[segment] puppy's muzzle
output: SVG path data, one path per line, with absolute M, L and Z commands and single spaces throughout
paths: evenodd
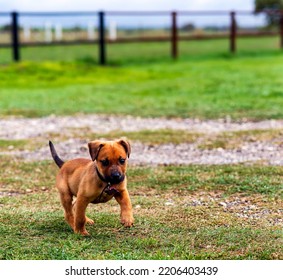
M 112 184 L 116 184 L 120 183 L 124 180 L 125 176 L 124 174 L 120 173 L 121 172 L 114 170 L 116 171 L 112 171 L 109 178 L 109 182 Z

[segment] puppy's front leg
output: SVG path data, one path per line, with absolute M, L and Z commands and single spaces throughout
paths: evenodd
M 121 223 L 126 227 L 130 227 L 133 225 L 134 221 L 132 210 L 132 206 L 128 191 L 126 189 L 121 192 L 120 193 L 119 195 L 115 196 L 116 201 L 118 202 L 121 208 Z
M 75 233 L 78 233 L 85 236 L 88 235 L 90 235 L 86 229 L 85 226 L 86 222 L 86 218 L 85 214 L 86 208 L 89 202 L 86 198 L 82 196 L 78 196 L 76 201 L 75 214 L 75 230 L 74 228 Z

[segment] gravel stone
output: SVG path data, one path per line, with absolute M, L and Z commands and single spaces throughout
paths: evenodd
M 179 129 L 199 133 L 203 133 L 207 135 L 227 131 L 235 131 L 273 129 L 283 129 L 283 120 L 268 120 L 257 122 L 232 122 L 228 119 L 213 120 L 183 119 L 145 118 L 127 116 L 123 117 L 94 115 L 84 115 L 66 116 L 60 117 L 52 115 L 47 117 L 35 119 L 11 117 L 0 120 L 0 139 L 14 140 L 21 139 L 28 139 L 39 136 L 43 137 L 48 133 L 58 133 L 62 134 L 67 133 L 70 128 L 88 128 L 90 132 L 97 133 L 106 133 L 114 130 L 129 131 L 137 131 L 147 129 L 155 130 L 162 129 Z M 177 145 L 171 143 L 160 145 L 151 145 L 149 146 L 139 142 L 132 142 L 132 154 L 130 160 L 130 164 L 137 165 L 202 164 L 216 164 L 259 163 L 273 165 L 283 165 L 283 150 L 281 146 L 271 141 L 255 141 L 246 143 L 239 148 L 233 149 L 224 149 L 220 148 L 209 150 L 202 150 L 198 148 L 198 143 L 184 143 Z M 86 140 L 71 138 L 66 141 L 54 144 L 60 156 L 65 160 L 77 157 L 84 157 L 89 158 L 87 144 Z M 48 139 L 46 139 L 46 147 L 31 151 L 17 151 L 14 149 L 10 149 L 0 154 L 6 154 L 21 158 L 28 161 L 51 159 L 48 143 Z

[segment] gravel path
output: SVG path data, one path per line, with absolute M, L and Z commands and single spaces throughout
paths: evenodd
M 64 133 L 68 128 L 84 128 L 88 127 L 92 132 L 106 133 L 113 130 L 132 131 L 137 131 L 147 129 L 155 130 L 160 129 L 173 129 L 188 130 L 193 132 L 212 133 L 227 131 L 254 130 L 255 129 L 283 129 L 283 120 L 270 120 L 258 122 L 242 122 L 234 123 L 229 120 L 209 120 L 203 121 L 196 119 L 175 119 L 153 118 L 137 118 L 129 116 L 123 117 L 110 116 L 92 115 L 78 115 L 74 116 L 58 117 L 52 115 L 44 118 L 35 118 L 31 119 L 27 118 L 8 118 L 0 120 L 0 139 L 25 139 L 42 135 L 52 132 L 56 133 L 60 132 Z
M 183 119 L 137 118 L 128 116 L 124 117 L 93 115 L 78 115 L 63 117 L 50 116 L 42 118 L 29 119 L 25 118 L 7 118 L 0 120 L 0 139 L 30 139 L 36 137 L 42 137 L 49 133 L 56 133 L 65 134 L 72 128 L 83 128 L 95 133 L 106 133 L 114 130 L 129 131 L 137 131 L 147 129 L 155 130 L 160 129 L 177 129 L 203 133 L 207 135 L 228 131 L 260 130 L 273 129 L 283 129 L 283 120 L 272 120 L 257 122 L 241 122 L 235 123 L 228 120 L 211 120 L 203 121 L 195 119 Z M 222 149 L 202 150 L 198 149 L 198 143 L 174 145 L 170 143 L 156 146 L 154 145 L 147 146 L 139 142 L 132 143 L 132 155 L 130 160 L 132 164 L 228 164 L 244 162 L 252 163 L 259 162 L 272 165 L 283 165 L 283 147 L 271 141 L 269 142 L 255 141 L 251 143 L 246 143 L 239 148 L 227 150 Z M 87 149 L 87 142 L 80 139 L 72 138 L 64 142 L 56 143 L 56 148 L 62 158 L 67 159 L 78 157 L 89 157 Z M 48 147 L 46 142 L 46 147 L 32 151 L 9 151 L 5 153 L 26 159 L 27 160 L 37 160 L 50 159 L 50 155 Z

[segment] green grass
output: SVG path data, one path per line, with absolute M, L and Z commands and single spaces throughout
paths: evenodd
M 267 142 L 273 142 L 280 145 L 283 143 L 282 140 L 283 130 L 279 129 L 270 129 L 266 130 L 250 130 L 222 132 L 222 133 L 211 135 L 209 137 L 205 137 L 198 146 L 198 148 L 203 150 L 208 149 L 210 150 L 218 148 L 227 149 L 234 149 L 239 148 L 245 143 L 249 143 L 258 141 Z
M 113 67 L 100 68 L 96 66 L 77 63 L 32 63 L 28 62 L 17 65 L 2 66 L 0 70 L 0 82 L 1 90 L 0 113 L 3 115 L 12 114 L 28 116 L 41 116 L 53 113 L 60 114 L 73 114 L 79 112 L 87 113 L 124 114 L 147 116 L 215 118 L 220 118 L 229 115 L 234 119 L 248 118 L 253 119 L 282 118 L 282 91 L 283 81 L 281 76 L 283 55 L 272 55 L 263 57 L 243 57 L 228 59 L 218 59 L 202 60 L 193 62 L 185 60 L 174 63 L 157 63 L 137 66 Z
M 58 194 L 54 188 L 55 176 L 57 169 L 52 161 L 26 162 L 0 156 L 0 259 L 283 259 L 282 242 L 282 224 L 283 174 L 282 167 L 237 165 L 209 166 L 180 166 L 130 167 L 128 171 L 129 182 L 128 186 L 134 208 L 135 226 L 125 230 L 119 223 L 119 208 L 114 200 L 106 204 L 88 206 L 88 215 L 95 220 L 95 226 L 88 226 L 91 237 L 82 237 L 74 234 L 64 220 Z M 223 118 L 228 115 L 233 119 L 247 119 L 258 120 L 283 117 L 283 78 L 283 54 L 278 49 L 278 38 L 264 38 L 259 40 L 243 39 L 239 41 L 239 52 L 234 56 L 227 52 L 228 40 L 197 42 L 180 42 L 181 56 L 173 63 L 169 57 L 170 45 L 165 43 L 112 45 L 107 48 L 110 65 L 105 67 L 97 67 L 97 50 L 95 46 L 27 48 L 22 50 L 24 61 L 18 64 L 1 64 L 0 69 L 0 116 L 19 115 L 31 117 L 53 114 L 63 115 L 81 113 L 93 113 L 164 117 Z M 197 142 L 205 149 L 220 147 L 233 148 L 239 143 L 260 140 L 281 142 L 282 130 L 274 130 L 220 133 L 208 140 L 202 135 L 176 130 L 145 131 L 122 133 L 129 138 L 151 145 L 169 143 Z M 0 140 L 0 151 L 29 149 L 34 150 L 46 142 L 46 135 L 28 140 Z M 120 130 L 104 134 L 89 135 L 88 129 L 82 129 L 83 136 L 114 138 L 122 136 Z M 1 49 L 1 63 L 9 63 L 10 50 Z M 53 138 L 64 140 L 65 135 L 57 134 Z M 71 135 L 76 135 L 77 131 L 70 130 Z
M 129 132 L 121 131 L 112 131 L 108 133 L 104 134 L 100 134 L 96 133 L 90 135 L 87 128 L 84 136 L 90 139 L 97 139 L 101 138 L 106 139 L 117 139 L 123 137 L 130 139 L 133 141 L 138 141 L 143 143 L 147 145 L 159 145 L 168 143 L 172 143 L 177 145 L 183 143 L 192 143 L 198 139 L 202 135 L 199 133 L 192 133 L 187 131 L 181 130 L 162 129 L 158 130 L 145 130 Z M 79 130 L 78 131 L 79 134 Z
M 0 220 L 0 259 L 283 259 L 282 242 L 282 228 L 274 223 L 282 213 L 282 167 L 241 166 L 173 166 L 149 168 L 138 167 L 130 168 L 128 173 L 129 181 L 128 187 L 133 203 L 136 222 L 132 229 L 124 229 L 119 222 L 119 207 L 114 200 L 106 204 L 90 205 L 87 211 L 89 216 L 95 219 L 95 226 L 87 226 L 92 237 L 82 237 L 74 234 L 64 220 L 58 194 L 53 187 L 56 169 L 53 163 L 49 162 L 26 163 L 1 157 L 0 165 L 2 172 L 0 183 L 0 193 L 12 193 L 16 196 L 4 196 L 0 198 L 1 215 Z M 219 203 L 223 201 L 232 203 L 240 201 L 238 205 L 225 209 Z M 257 219 L 251 217 L 256 214 L 263 215 Z M 238 216 L 245 213 L 251 218 Z M 166 205 L 167 200 L 172 201 L 172 205 Z
M 29 141 L 23 140 L 8 140 L 0 139 L 0 151 L 6 151 L 8 148 L 8 150 L 17 149 L 24 149 L 26 146 L 28 142 Z
M 282 87 L 283 55 L 281 51 L 269 48 L 268 45 L 276 46 L 278 38 L 264 38 L 257 42 L 259 47 L 257 51 L 252 50 L 255 43 L 252 39 L 242 39 L 241 44 L 246 45 L 246 49 L 241 50 L 234 56 L 223 50 L 227 42 L 223 40 L 218 40 L 202 42 L 182 42 L 180 47 L 185 49 L 179 60 L 173 63 L 168 56 L 169 46 L 159 43 L 140 45 L 136 44 L 114 45 L 109 46 L 110 66 L 104 67 L 97 66 L 94 58 L 88 56 L 89 46 L 26 48 L 26 53 L 30 52 L 30 56 L 24 56 L 27 60 L 21 63 L 4 65 L 0 66 L 0 115 L 42 116 L 54 113 L 58 114 L 93 113 L 164 117 L 222 118 L 228 115 L 235 119 L 247 118 L 255 120 L 275 118 L 282 118 Z M 158 56 L 160 48 L 166 48 L 166 54 Z M 53 56 L 53 62 L 47 61 Z M 30 62 L 35 59 L 42 62 Z M 191 48 L 199 51 L 192 51 L 190 55 Z
M 155 188 L 162 190 L 176 189 L 180 191 L 212 191 L 216 189 L 221 191 L 225 195 L 230 195 L 236 193 L 256 194 L 258 193 L 274 197 L 283 198 L 282 169 L 281 167 L 265 167 L 259 166 L 249 167 L 240 165 L 206 166 L 191 165 L 189 166 L 174 166 L 154 168 L 143 168 L 134 170 L 139 174 L 137 181 L 133 180 L 133 184 L 137 184 L 142 187 L 145 186 L 141 179 L 144 175 L 144 177 L 148 176 L 146 187 L 151 188 Z
M 148 42 L 144 43 L 130 43 L 108 44 L 106 48 L 108 63 L 115 65 L 119 65 L 135 63 L 141 63 L 158 62 L 163 60 L 170 61 L 171 47 L 170 42 Z M 21 47 L 21 59 L 31 61 L 68 61 L 70 62 L 75 61 L 88 62 L 86 63 L 98 62 L 98 49 L 96 44 L 91 45 L 54 46 L 28 47 Z M 193 59 L 204 56 L 209 57 L 217 57 L 221 56 L 230 57 L 229 52 L 229 40 L 228 39 L 189 41 L 179 41 L 179 57 Z M 241 55 L 261 55 L 279 49 L 280 43 L 280 39 L 277 35 L 273 37 L 247 38 L 237 38 L 237 52 Z M 1 54 L 0 63 L 7 63 L 11 62 L 12 52 L 9 48 L 1 48 Z

